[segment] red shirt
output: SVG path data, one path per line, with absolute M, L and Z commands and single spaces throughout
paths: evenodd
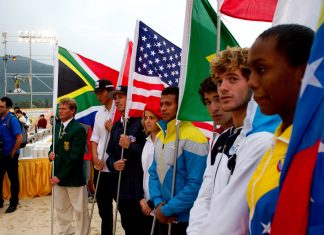
M 43 118 L 44 119 L 39 119 L 37 125 L 38 128 L 42 128 L 45 129 L 47 125 L 47 120 Z

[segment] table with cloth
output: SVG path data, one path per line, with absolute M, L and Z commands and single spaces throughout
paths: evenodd
M 21 158 L 23 159 L 19 159 L 19 165 L 18 169 L 20 189 L 19 195 L 19 199 L 26 198 L 32 198 L 38 196 L 42 196 L 47 195 L 51 193 L 51 186 L 50 182 L 51 172 L 51 164 L 48 158 L 31 158 L 25 159 Z M 10 199 L 10 185 L 7 174 L 5 174 L 3 185 L 3 195 L 4 199 Z

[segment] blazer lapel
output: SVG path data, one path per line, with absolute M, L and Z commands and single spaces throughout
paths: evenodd
M 55 127 L 57 127 L 56 129 L 55 138 L 56 142 L 55 144 L 56 148 L 57 146 L 63 138 L 64 134 L 65 136 L 73 126 L 73 124 L 75 121 L 74 117 L 64 129 L 63 133 L 64 133 L 62 137 L 60 139 L 60 135 L 59 137 L 60 133 L 59 134 L 60 130 L 62 123 L 60 123 L 60 124 Z
M 71 128 L 73 127 L 73 122 L 74 124 L 75 119 L 72 119 L 69 123 L 65 128 L 64 132 L 67 133 L 68 133 Z
M 60 130 L 62 123 L 60 123 L 56 125 L 55 128 L 55 147 L 57 147 L 61 139 L 60 137 L 59 139 L 60 131 Z

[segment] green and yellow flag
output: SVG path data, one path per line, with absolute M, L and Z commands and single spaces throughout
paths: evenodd
M 178 120 L 197 121 L 211 121 L 211 118 L 201 100 L 198 92 L 200 83 L 210 75 L 210 61 L 215 54 L 216 50 L 216 37 L 217 15 L 207 0 L 188 0 L 187 5 L 184 38 L 182 48 L 181 74 L 179 88 L 180 86 L 180 97 L 179 102 L 180 106 L 177 117 Z M 224 49 L 228 46 L 237 46 L 239 45 L 224 24 L 221 24 L 221 31 L 220 50 Z

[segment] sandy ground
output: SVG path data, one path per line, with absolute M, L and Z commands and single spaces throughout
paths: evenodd
M 20 200 L 17 210 L 14 212 L 9 214 L 5 214 L 5 211 L 8 206 L 8 201 L 4 202 L 4 207 L 0 211 L 0 235 L 51 235 L 51 196 L 44 196 L 31 199 Z M 91 225 L 91 235 L 100 235 L 100 230 L 101 220 L 98 213 L 97 205 L 95 205 Z M 116 235 L 124 235 L 124 232 L 122 228 L 120 222 L 119 217 L 117 221 L 117 226 Z M 56 220 L 56 213 L 54 213 L 54 235 L 58 234 L 58 224 Z M 89 214 L 93 205 L 89 202 Z

